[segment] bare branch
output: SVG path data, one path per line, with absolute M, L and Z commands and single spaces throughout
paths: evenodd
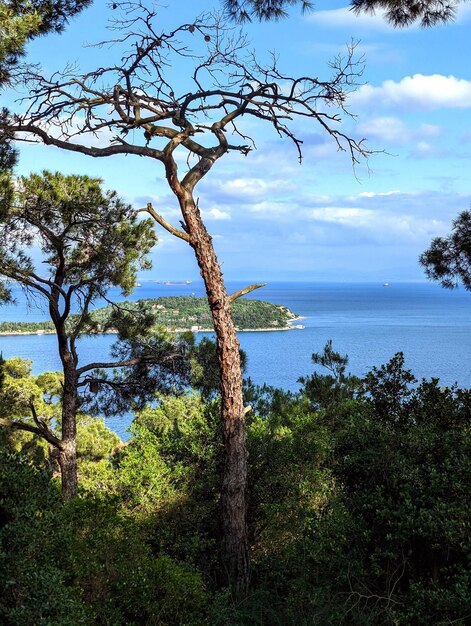
M 9 428 L 13 430 L 22 430 L 39 436 L 55 447 L 60 449 L 62 444 L 61 440 L 53 435 L 51 431 L 46 427 L 44 421 L 41 421 L 38 426 L 34 426 L 25 422 L 17 421 L 11 421 L 0 417 L 0 426 Z
M 113 144 L 105 147 L 91 147 L 81 144 L 59 139 L 32 122 L 26 123 L 12 123 L 9 127 L 13 133 L 20 133 L 32 134 L 40 138 L 45 145 L 50 145 L 70 151 L 80 153 L 94 157 L 106 157 L 121 154 L 134 154 L 140 156 L 147 156 L 161 160 L 162 158 L 162 151 L 143 146 L 134 145 L 130 144 L 120 145 Z M 16 140 L 22 141 L 21 137 L 16 136 Z
M 188 233 L 179 230 L 166 221 L 164 217 L 157 213 L 154 209 L 151 203 L 148 203 L 146 209 L 141 210 L 150 214 L 155 220 L 155 221 L 171 234 L 187 242 L 189 242 L 190 237 L 189 237 Z
M 231 303 L 237 299 L 255 290 L 263 287 L 267 285 L 267 283 L 262 283 L 260 284 L 253 284 L 246 287 L 228 296 L 228 299 Z
M 361 141 L 348 136 L 341 128 L 342 118 L 351 116 L 346 105 L 348 96 L 360 83 L 363 68 L 362 59 L 355 59 L 355 42 L 349 47 L 345 56 L 336 57 L 331 64 L 332 76 L 327 80 L 307 76 L 293 77 L 282 72 L 274 55 L 266 66 L 260 64 L 253 53 L 247 52 L 245 39 L 217 17 L 207 16 L 165 32 L 159 31 L 156 9 L 132 1 L 123 3 L 129 13 L 114 25 L 122 31 L 112 44 L 127 46 L 120 63 L 79 75 L 74 66 L 49 78 L 38 73 L 37 69 L 24 70 L 21 77 L 30 94 L 26 111 L 13 117 L 8 129 L 22 140 L 34 136 L 44 143 L 95 157 L 104 157 L 119 154 L 133 154 L 157 159 L 167 164 L 173 153 L 180 146 L 200 160 L 181 181 L 184 187 L 193 188 L 221 155 L 232 150 L 246 155 L 255 144 L 243 129 L 242 120 L 249 116 L 273 127 L 275 132 L 293 142 L 301 161 L 302 155 L 302 138 L 292 123 L 297 119 L 309 120 L 321 126 L 342 151 L 347 151 L 354 165 L 371 153 Z M 179 94 L 174 85 L 174 67 L 182 59 L 195 61 L 189 91 Z M 247 139 L 249 144 L 240 145 L 229 142 L 229 134 Z M 159 148 L 149 147 L 152 141 L 163 142 Z M 110 145 L 103 145 L 103 132 L 106 138 Z M 195 139 L 201 134 L 205 141 Z

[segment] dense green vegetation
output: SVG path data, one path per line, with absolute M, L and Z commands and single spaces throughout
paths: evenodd
M 47 333 L 51 333 L 55 332 L 53 323 L 49 321 L 39 322 L 22 322 L 6 321 L 0 323 L 0 334 L 28 334 L 44 332 Z
M 250 490 L 249 513 L 253 579 L 247 599 L 234 603 L 218 576 L 219 506 L 221 453 L 217 399 L 204 400 L 198 392 L 161 397 L 135 415 L 129 442 L 122 444 L 98 421 L 81 415 L 78 432 L 80 496 L 66 503 L 59 496 L 58 482 L 43 442 L 23 432 L 0 431 L 0 621 L 8 626 L 38 624 L 99 626 L 167 625 L 412 625 L 467 624 L 471 615 L 469 485 L 471 474 L 470 435 L 471 391 L 440 387 L 438 380 L 417 382 L 398 353 L 387 365 L 373 369 L 361 380 L 346 374 L 347 360 L 328 343 L 323 353 L 314 355 L 314 362 L 329 370 L 304 376 L 299 394 L 245 383 L 246 402 L 252 405 L 248 428 Z M 18 359 L 4 364 L 0 408 L 3 414 L 9 410 L 12 395 L 43 397 L 42 413 L 54 421 L 58 376 L 31 377 L 27 364 Z M 21 401 L 16 402 L 15 414 L 21 415 Z
M 206 298 L 187 296 L 176 296 L 140 300 L 136 302 L 126 301 L 120 304 L 97 309 L 91 313 L 90 332 L 104 332 L 113 326 L 113 315 L 117 309 L 133 312 L 138 316 L 145 313 L 152 313 L 155 326 L 164 326 L 169 329 L 190 330 L 211 329 L 213 324 Z M 243 330 L 265 329 L 276 330 L 289 328 L 289 322 L 297 316 L 282 305 L 275 305 L 268 302 L 251 299 L 238 299 L 232 305 L 234 321 L 238 329 Z M 10 333 L 14 334 L 26 332 L 35 333 L 39 331 L 53 332 L 54 328 L 52 322 L 1 322 L 0 327 L 0 333 Z M 71 316 L 70 324 L 73 326 L 75 318 Z

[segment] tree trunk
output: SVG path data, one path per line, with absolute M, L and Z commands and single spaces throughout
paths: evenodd
M 62 492 L 64 499 L 71 499 L 78 495 L 78 474 L 76 448 L 76 443 L 75 439 L 71 439 L 62 442 L 58 456 L 58 460 L 61 472 L 61 478 Z
M 58 458 L 61 471 L 62 489 L 62 493 L 65 499 L 70 499 L 75 497 L 78 493 L 78 473 L 76 447 L 76 419 L 78 399 L 77 382 L 77 375 L 72 356 L 68 351 L 62 360 L 64 373 L 64 382 L 62 400 L 62 435 Z
M 228 581 L 237 595 L 244 595 L 248 589 L 249 575 L 248 543 L 246 515 L 247 463 L 246 432 L 239 344 L 232 317 L 231 309 L 219 263 L 210 237 L 202 221 L 199 210 L 192 198 L 186 199 L 180 203 L 190 237 L 189 242 L 193 249 L 204 281 L 217 339 L 217 350 L 220 373 L 221 406 L 223 431 L 224 454 L 224 468 L 221 505 L 222 525 L 222 559 Z

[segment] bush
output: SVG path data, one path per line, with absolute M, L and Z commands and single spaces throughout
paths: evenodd
M 78 595 L 68 584 L 65 564 L 67 555 L 66 538 L 59 522 L 62 505 L 60 495 L 50 480 L 50 475 L 29 465 L 17 454 L 0 448 L 0 622 L 6 626 L 76 626 L 87 624 L 86 611 Z

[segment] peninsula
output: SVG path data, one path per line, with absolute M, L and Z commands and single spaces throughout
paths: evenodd
M 145 299 L 134 302 L 125 301 L 116 305 L 127 311 L 142 310 L 151 311 L 154 316 L 156 326 L 163 326 L 171 331 L 212 332 L 213 328 L 211 315 L 206 298 L 190 296 L 171 296 L 151 299 Z M 265 331 L 286 330 L 302 327 L 291 323 L 299 317 L 284 306 L 253 299 L 240 299 L 233 302 L 232 309 L 236 328 L 240 331 Z M 0 335 L 46 334 L 55 332 L 51 321 L 43 322 L 0 322 Z M 99 332 L 107 327 L 113 309 L 112 305 L 92 311 L 91 316 L 96 328 L 95 332 Z M 74 316 L 70 316 L 73 325 Z

